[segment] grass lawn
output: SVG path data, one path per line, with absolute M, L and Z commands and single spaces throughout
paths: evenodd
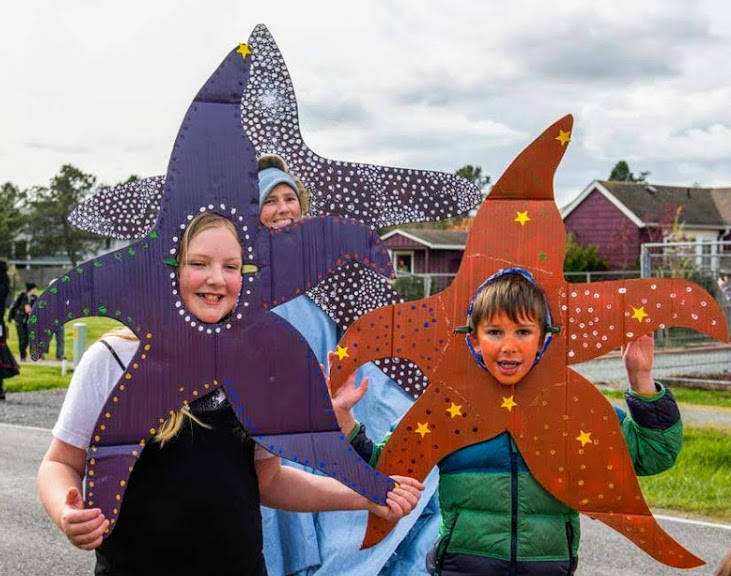
M 73 324 L 78 323 L 82 323 L 87 326 L 86 349 L 108 331 L 123 325 L 115 320 L 104 317 L 87 317 L 82 319 L 70 321 L 65 325 L 64 334 L 65 357 L 70 360 L 73 358 Z M 10 323 L 6 323 L 8 330 L 7 344 L 17 360 L 19 360 L 18 340 L 16 327 L 14 322 Z M 54 337 L 51 341 L 49 352 L 46 356 L 50 359 L 56 359 L 56 341 Z
M 56 366 L 40 365 L 22 365 L 20 374 L 10 379 L 4 380 L 4 385 L 7 392 L 26 392 L 64 387 L 68 387 L 71 377 L 71 371 L 68 372 L 66 376 L 62 376 L 60 367 Z
M 713 518 L 725 522 L 731 522 L 731 442 L 731 435 L 726 432 L 713 429 L 697 428 L 686 428 L 684 432 L 682 450 L 674 467 L 656 476 L 639 478 L 647 502 L 650 506 L 690 513 Z
M 731 390 L 706 390 L 677 388 L 673 387 L 672 392 L 678 402 L 682 403 L 720 407 L 731 408 Z M 621 399 L 624 397 L 624 390 L 602 390 L 603 394 L 608 398 Z

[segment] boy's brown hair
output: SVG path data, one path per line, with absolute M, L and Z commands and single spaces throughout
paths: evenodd
M 528 318 L 537 323 L 541 331 L 541 339 L 546 335 L 546 303 L 542 291 L 531 281 L 519 273 L 507 273 L 486 284 L 479 292 L 475 298 L 469 320 L 469 326 L 473 335 L 477 336 L 477 328 L 484 319 L 491 319 L 499 311 L 505 313 L 511 321 L 518 323 L 522 319 Z

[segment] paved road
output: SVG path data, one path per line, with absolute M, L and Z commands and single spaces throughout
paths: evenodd
M 37 499 L 35 491 L 35 479 L 37 468 L 50 440 L 50 430 L 22 428 L 0 423 L 0 503 L 0 574 L 7 576 L 68 576 L 93 573 L 93 555 L 75 549 L 48 518 Z
M 50 439 L 50 431 L 46 429 L 0 423 L 0 532 L 0 574 L 31 576 L 92 574 L 93 570 L 93 555 L 79 551 L 71 546 L 44 513 L 35 493 L 35 477 L 38 465 Z M 713 569 L 725 552 L 731 545 L 731 526 L 712 526 L 680 523 L 674 520 L 660 520 L 663 527 L 679 541 L 709 562 L 706 567 L 682 572 L 664 567 L 643 554 L 621 536 L 601 524 L 582 517 L 582 540 L 579 576 L 665 576 L 683 574 L 690 576 L 705 576 L 713 574 Z M 11 405 L 3 407 L 6 414 L 16 409 Z
M 670 377 L 685 374 L 718 374 L 724 372 L 731 372 L 731 348 L 719 348 L 694 351 L 688 350 L 681 352 L 676 351 L 667 353 L 659 351 L 655 354 L 653 372 L 656 378 Z M 570 366 L 592 382 L 626 383 L 626 374 L 620 355 L 613 354 L 591 361 Z

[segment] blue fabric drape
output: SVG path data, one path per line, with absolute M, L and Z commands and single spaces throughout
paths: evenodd
M 436 539 L 439 523 L 438 502 L 435 494 L 439 474 L 434 468 L 425 482 L 426 488 L 417 509 L 401 521 L 389 536 L 377 546 L 367 550 L 359 550 L 365 530 L 367 515 L 366 511 L 350 511 L 315 513 L 292 513 L 262 507 L 264 539 L 264 552 L 270 576 L 340 576 L 344 574 L 355 576 L 396 576 L 425 574 L 425 555 Z M 370 383 L 368 393 L 354 409 L 354 416 L 367 426 L 369 436 L 375 440 L 381 439 L 412 404 L 412 399 L 370 362 L 357 371 L 357 384 L 367 375 Z M 321 363 L 326 364 L 328 351 L 334 350 L 341 335 L 339 329 L 325 313 L 306 296 L 302 295 L 272 310 L 292 324 L 303 335 Z

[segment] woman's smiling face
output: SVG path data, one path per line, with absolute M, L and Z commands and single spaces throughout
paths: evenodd
M 299 199 L 296 193 L 288 184 L 280 183 L 271 190 L 261 207 L 260 212 L 260 222 L 268 228 L 278 229 L 288 225 L 301 218 L 301 208 Z
M 236 304 L 242 285 L 241 269 L 242 265 L 241 247 L 233 233 L 222 225 L 203 229 L 189 241 L 185 261 L 180 263 L 179 276 L 180 293 L 186 309 L 199 320 L 206 323 L 217 323 L 232 311 Z

